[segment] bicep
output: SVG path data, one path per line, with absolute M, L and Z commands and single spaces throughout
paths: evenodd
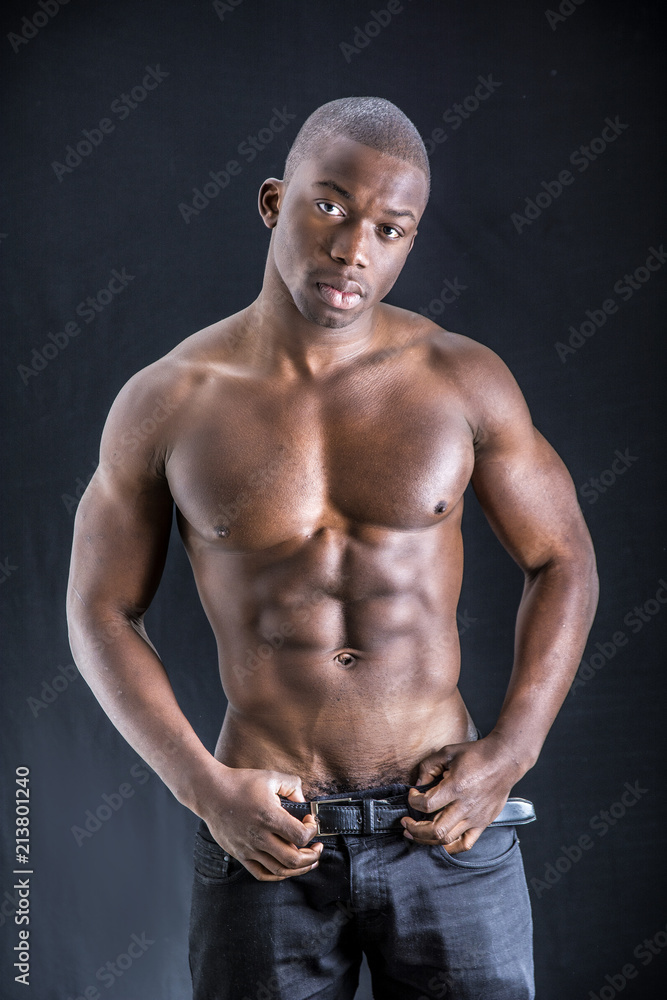
M 134 448 L 126 427 L 137 423 L 120 402 L 110 413 L 102 439 L 99 465 L 79 504 L 75 520 L 70 581 L 70 601 L 89 609 L 102 608 L 117 610 L 131 617 L 142 615 L 148 607 L 157 589 L 164 567 L 171 525 L 173 502 L 166 479 L 156 460 L 157 439 Z
M 475 465 L 471 481 L 477 497 L 494 531 L 506 549 L 525 572 L 536 571 L 558 556 L 567 555 L 589 542 L 588 533 L 569 472 L 556 452 L 535 427 L 523 396 L 512 375 L 500 359 L 494 358 L 478 413 Z
M 520 433 L 515 429 L 507 435 L 508 441 L 492 443 L 480 449 L 472 478 L 472 485 L 488 520 L 503 545 L 525 572 L 535 571 L 557 556 L 563 555 L 584 542 L 588 535 L 571 478 L 564 464 L 555 451 L 531 424 Z

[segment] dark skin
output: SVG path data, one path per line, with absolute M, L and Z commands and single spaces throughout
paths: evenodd
M 299 801 L 321 794 L 397 781 L 417 785 L 441 779 L 429 792 L 410 791 L 410 802 L 430 819 L 403 819 L 405 837 L 455 853 L 467 850 L 501 810 L 513 786 L 535 762 L 579 664 L 598 598 L 593 550 L 567 469 L 533 425 L 522 395 L 504 363 L 484 346 L 384 302 L 411 250 L 428 195 L 425 177 L 415 166 L 340 137 L 300 165 L 288 182 L 270 177 L 259 190 L 259 210 L 271 234 L 262 292 L 248 308 L 196 334 L 128 382 L 111 408 L 102 439 L 100 464 L 78 508 L 68 598 L 71 643 L 77 664 L 113 723 L 184 804 L 205 820 L 217 842 L 261 881 L 300 876 L 316 865 L 322 848 L 313 818 L 297 819 L 281 808 L 279 795 Z M 462 576 L 461 515 L 469 480 L 500 541 L 526 574 L 517 621 L 515 661 L 504 703 L 493 731 L 479 741 L 457 686 L 460 664 L 456 611 Z M 173 504 L 203 605 L 218 641 L 221 680 L 229 703 L 214 756 L 206 750 L 178 706 L 166 672 L 142 625 L 163 571 Z

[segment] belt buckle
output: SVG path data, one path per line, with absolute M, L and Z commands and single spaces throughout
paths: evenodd
M 351 802 L 355 800 L 351 797 L 341 797 L 339 798 L 331 798 L 323 800 L 320 802 L 316 800 L 311 800 L 310 805 L 310 814 L 315 818 L 317 826 L 317 836 L 333 836 L 337 835 L 335 832 L 331 833 L 322 832 L 320 826 L 319 809 L 319 805 L 327 805 L 331 803 L 346 802 Z

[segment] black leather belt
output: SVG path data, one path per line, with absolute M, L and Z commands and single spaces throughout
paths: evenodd
M 425 819 L 428 815 L 408 806 L 407 793 L 386 799 L 356 798 L 348 797 L 317 799 L 304 803 L 281 798 L 281 804 L 289 813 L 301 819 L 308 814 L 314 815 L 318 825 L 318 836 L 331 836 L 339 834 L 368 834 L 402 832 L 401 818 L 407 814 L 418 820 Z M 529 800 L 511 796 L 503 809 L 490 826 L 514 826 L 532 822 L 536 818 L 533 804 Z

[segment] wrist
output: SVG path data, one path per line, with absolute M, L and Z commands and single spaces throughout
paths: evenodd
M 221 781 L 225 773 L 233 770 L 217 760 L 213 755 L 207 752 L 195 760 L 180 777 L 177 787 L 172 789 L 179 802 L 205 821 L 211 807 L 218 799 Z
M 486 738 L 491 740 L 498 746 L 499 750 L 513 776 L 513 784 L 519 781 L 536 763 L 539 755 L 539 748 L 536 749 L 533 745 L 511 736 L 496 726 Z

